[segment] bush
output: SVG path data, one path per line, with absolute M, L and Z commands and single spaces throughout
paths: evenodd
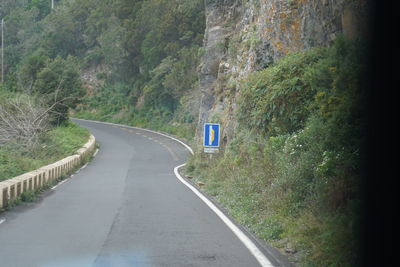
M 18 96 L 11 95 L 11 97 L 4 98 L 0 95 L 0 145 L 11 147 L 22 150 L 30 150 L 35 149 L 41 137 L 50 127 L 49 122 L 51 117 L 47 108 L 35 98 L 25 95 L 16 95 Z
M 365 92 L 360 78 L 363 71 L 363 48 L 359 44 L 339 38 L 332 47 L 314 49 L 289 55 L 268 68 L 253 74 L 241 82 L 242 92 L 238 110 L 239 126 L 233 139 L 222 155 L 212 161 L 197 154 L 190 160 L 189 165 L 192 175 L 206 184 L 205 189 L 227 207 L 233 217 L 253 230 L 257 235 L 282 248 L 290 246 L 296 249 L 296 259 L 301 266 L 355 266 L 358 258 L 358 233 L 361 199 L 358 185 L 361 179 L 362 155 L 365 142 L 366 112 Z
M 72 154 L 81 147 L 88 141 L 89 133 L 86 129 L 80 127 L 74 123 L 66 120 L 61 126 L 54 128 L 41 138 L 39 145 L 34 150 L 28 151 L 17 149 L 10 149 L 4 146 L 0 146 L 0 181 L 12 178 L 27 172 L 37 169 L 41 167 L 57 161 Z
M 291 54 L 272 66 L 261 71 L 253 73 L 241 83 L 242 96 L 239 102 L 239 110 L 238 114 L 239 122 L 246 127 L 255 129 L 261 134 L 271 136 L 294 132 L 302 128 L 310 112 L 308 107 L 313 100 L 315 89 L 305 77 L 313 66 L 322 58 L 326 55 L 326 50 L 322 48 L 314 48 L 306 53 L 299 52 Z

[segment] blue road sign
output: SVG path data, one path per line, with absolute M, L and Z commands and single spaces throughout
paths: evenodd
M 219 147 L 220 145 L 220 124 L 205 123 L 204 126 L 204 147 Z

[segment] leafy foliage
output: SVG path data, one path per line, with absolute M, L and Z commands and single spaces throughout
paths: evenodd
M 49 1 L 35 0 L 20 0 L 17 5 L 11 1 L 4 1 L 4 14 L 6 22 L 6 67 L 7 87 L 30 94 L 43 93 L 50 96 L 66 97 L 75 99 L 58 107 L 60 122 L 66 118 L 68 108 L 74 108 L 78 103 L 75 97 L 81 95 L 81 84 L 78 69 L 92 68 L 94 66 L 104 66 L 104 88 L 99 88 L 97 94 L 111 95 L 106 91 L 122 84 L 128 89 L 124 94 L 129 100 L 128 107 L 116 107 L 139 116 L 149 113 L 153 115 L 148 117 L 167 122 L 172 120 L 175 112 L 181 104 L 181 96 L 196 87 L 198 58 L 198 50 L 202 42 L 205 24 L 203 0 L 152 0 L 148 1 L 138 0 L 133 1 L 65 0 L 55 2 L 55 10 L 51 11 Z M 97 107 L 103 107 L 105 103 L 98 102 Z M 95 97 L 98 101 L 106 97 Z M 81 105 L 79 110 L 84 110 L 85 106 Z
M 206 181 L 206 189 L 227 207 L 238 221 L 251 228 L 260 236 L 283 248 L 289 243 L 302 251 L 301 260 L 311 266 L 351 266 L 355 261 L 357 209 L 360 204 L 360 193 L 356 190 L 360 179 L 366 119 L 365 94 L 360 76 L 364 67 L 364 49 L 359 45 L 339 38 L 331 48 L 315 48 L 308 51 L 291 54 L 266 69 L 252 74 L 241 82 L 237 117 L 239 122 L 234 139 L 218 159 L 211 162 L 201 155 L 195 156 L 187 167 L 200 179 Z M 48 0 L 1 0 L 0 16 L 6 20 L 6 83 L 1 86 L 1 90 L 16 91 L 48 99 L 48 107 L 56 103 L 58 116 L 54 122 L 63 125 L 58 133 L 48 135 L 44 144 L 51 143 L 55 150 L 60 144 L 54 145 L 55 140 L 70 140 L 62 134 L 71 130 L 65 121 L 69 108 L 76 108 L 79 117 L 112 121 L 169 131 L 188 138 L 193 138 L 197 106 L 197 70 L 205 25 L 204 0 L 64 0 L 56 1 L 56 9 L 50 12 Z M 10 172 L 2 177 L 10 177 L 35 166 L 26 154 L 10 154 L 0 148 L 0 161 Z M 97 89 L 85 84 L 88 91 L 80 103 L 77 99 L 83 95 L 80 71 L 98 67 L 102 70 L 95 75 L 102 83 Z M 228 50 L 229 56 L 235 56 L 239 36 L 233 36 Z M 244 46 L 253 46 L 259 41 L 255 35 Z M 213 0 L 208 0 L 206 4 L 218 4 Z M 67 145 L 65 149 L 69 151 L 74 148 Z
M 47 99 L 48 106 L 56 105 L 52 110 L 56 115 L 53 123 L 59 124 L 68 118 L 68 109 L 76 107 L 79 97 L 83 96 L 84 93 L 78 70 L 75 68 L 76 62 L 72 57 L 68 57 L 66 61 L 60 57 L 56 57 L 55 59 L 51 59 L 45 55 L 41 49 L 26 59 L 25 63 L 19 72 L 20 82 L 25 92 L 30 95 L 39 95 Z
M 193 176 L 206 184 L 206 189 L 227 207 L 236 219 L 249 227 L 260 236 L 283 249 L 290 247 L 297 251 L 301 266 L 356 266 L 358 260 L 360 211 L 362 206 L 362 196 L 359 190 L 362 176 L 367 110 L 365 98 L 367 97 L 362 77 L 365 66 L 365 49 L 361 44 L 338 38 L 330 48 L 315 48 L 308 51 L 289 55 L 270 67 L 251 75 L 241 83 L 242 94 L 238 111 L 240 123 L 233 140 L 222 155 L 212 161 L 201 155 L 196 155 L 189 163 L 188 168 Z
M 27 7 L 29 11 L 30 10 L 33 9 L 37 9 L 39 14 L 38 13 L 38 18 L 41 19 L 48 15 L 50 12 L 51 8 L 48 1 L 46 0 L 30 0 Z
M 250 128 L 258 129 L 261 132 L 272 136 L 288 132 L 291 133 L 303 128 L 310 111 L 308 107 L 317 88 L 311 86 L 307 76 L 309 72 L 325 54 L 323 48 L 315 48 L 306 53 L 294 53 L 286 57 L 276 64 L 262 71 L 254 73 L 242 83 L 243 90 L 239 113 L 241 123 L 246 125 Z

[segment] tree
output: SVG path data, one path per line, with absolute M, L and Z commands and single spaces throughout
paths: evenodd
M 50 59 L 44 54 L 43 50 L 37 50 L 32 55 L 25 59 L 25 60 L 20 68 L 19 73 L 19 83 L 25 93 L 32 94 L 32 89 L 35 85 L 37 78 L 38 73 L 45 67 L 47 63 Z
M 81 80 L 73 58 L 69 57 L 67 60 L 63 60 L 60 56 L 53 60 L 49 61 L 46 66 L 37 73 L 37 79 L 32 91 L 38 94 L 48 96 L 48 104 L 57 103 L 52 110 L 56 113 L 55 119 L 51 122 L 54 124 L 58 124 L 68 119 L 68 108 L 75 108 L 79 100 L 84 94 Z
M 40 20 L 47 16 L 51 11 L 51 9 L 50 2 L 47 0 L 30 0 L 29 4 L 28 5 L 28 9 L 36 9 L 39 11 L 39 15 L 38 19 Z

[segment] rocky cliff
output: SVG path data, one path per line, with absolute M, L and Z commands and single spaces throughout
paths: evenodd
M 239 80 L 252 72 L 266 67 L 280 58 L 291 52 L 305 50 L 318 45 L 327 46 L 339 35 L 342 34 L 350 38 L 355 38 L 364 34 L 368 8 L 367 0 L 205 0 L 206 10 L 206 30 L 204 40 L 205 52 L 203 56 L 200 71 L 200 88 L 202 96 L 200 106 L 198 130 L 197 136 L 201 135 L 203 122 L 218 122 L 222 124 L 222 137 L 223 143 L 229 142 L 234 132 L 235 126 L 235 104 L 240 92 Z

